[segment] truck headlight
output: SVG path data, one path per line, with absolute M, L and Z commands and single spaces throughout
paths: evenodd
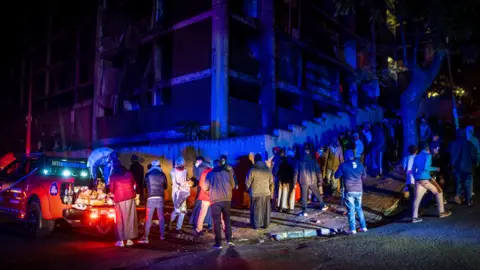
M 64 177 L 68 177 L 71 176 L 71 172 L 68 170 L 64 170 L 62 173 L 62 174 Z
M 85 178 L 86 176 L 87 178 L 88 174 L 86 171 L 81 171 L 80 174 L 80 176 Z

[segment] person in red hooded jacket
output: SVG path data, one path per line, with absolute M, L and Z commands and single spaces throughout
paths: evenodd
M 116 233 L 117 241 L 115 245 L 119 247 L 125 247 L 125 240 L 127 246 L 133 245 L 133 239 L 138 237 L 138 224 L 135 200 L 136 196 L 135 187 L 135 181 L 133 175 L 122 166 L 116 155 L 111 155 L 113 165 L 113 169 L 110 178 L 110 190 L 114 196 L 116 219 Z

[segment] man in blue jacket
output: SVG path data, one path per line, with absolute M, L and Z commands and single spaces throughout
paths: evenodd
M 417 223 L 422 221 L 422 219 L 418 217 L 418 212 L 421 201 L 423 197 L 427 191 L 431 191 L 435 195 L 437 203 L 438 211 L 439 218 L 447 217 L 451 215 L 451 211 L 445 211 L 444 206 L 443 191 L 440 187 L 435 181 L 431 180 L 431 172 L 436 172 L 440 171 L 439 168 L 432 167 L 432 156 L 430 153 L 430 148 L 428 143 L 421 143 L 419 149 L 422 151 L 415 157 L 412 169 L 412 171 L 415 181 L 415 195 L 413 211 L 412 216 L 412 223 Z
M 337 171 L 335 173 L 335 178 L 339 179 L 342 178 L 345 191 L 345 202 L 347 210 L 350 230 L 349 229 L 348 234 L 356 234 L 357 232 L 356 228 L 355 213 L 357 213 L 360 223 L 360 232 L 366 232 L 367 228 L 365 219 L 362 208 L 362 202 L 363 186 L 362 182 L 366 177 L 365 167 L 359 162 L 355 158 L 354 152 L 351 150 L 347 150 L 345 154 L 345 162 L 341 164 Z

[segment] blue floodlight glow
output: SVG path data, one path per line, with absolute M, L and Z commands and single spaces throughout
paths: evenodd
M 85 171 L 81 171 L 80 176 L 83 177 L 87 177 L 88 175 L 89 174 Z
M 45 169 L 44 168 L 43 173 L 44 175 L 48 175 L 49 174 L 49 170 Z
M 68 177 L 71 176 L 71 172 L 68 170 L 64 170 L 62 173 L 62 174 L 64 177 Z

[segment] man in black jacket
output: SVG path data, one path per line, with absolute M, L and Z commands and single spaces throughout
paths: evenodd
M 132 155 L 131 160 L 132 163 L 130 167 L 130 171 L 132 174 L 135 180 L 136 184 L 136 193 L 140 195 L 140 199 L 143 203 L 144 195 L 144 168 L 139 162 L 139 157 L 136 155 Z
M 306 213 L 307 205 L 308 191 L 311 190 L 316 198 L 320 203 L 320 208 L 323 212 L 329 208 L 325 204 L 321 195 L 318 187 L 322 184 L 322 180 L 321 171 L 318 163 L 312 156 L 308 147 L 309 146 L 305 146 L 303 158 L 297 162 L 295 172 L 294 180 L 298 182 L 301 188 L 302 198 L 302 211 L 299 215 L 305 217 L 309 215 Z
M 160 239 L 164 241 L 165 223 L 163 212 L 164 202 L 164 192 L 167 188 L 167 179 L 160 166 L 160 162 L 158 160 L 154 160 L 151 165 L 152 166 L 145 176 L 145 181 L 147 188 L 148 192 L 148 196 L 146 208 L 146 214 L 145 233 L 144 238 L 138 242 L 146 244 L 149 242 L 148 238 L 152 221 L 153 215 L 156 209 L 160 225 Z
M 472 206 L 472 183 L 473 185 L 472 173 L 474 168 L 474 164 L 476 164 L 477 154 L 476 150 L 473 144 L 466 138 L 466 134 L 464 130 L 458 130 L 456 140 L 452 144 L 450 149 L 452 154 L 450 155 L 451 161 L 451 165 L 453 170 L 453 174 L 456 182 L 456 192 L 455 201 L 457 204 L 461 204 L 461 200 L 462 192 L 464 192 L 466 201 L 468 206 Z

